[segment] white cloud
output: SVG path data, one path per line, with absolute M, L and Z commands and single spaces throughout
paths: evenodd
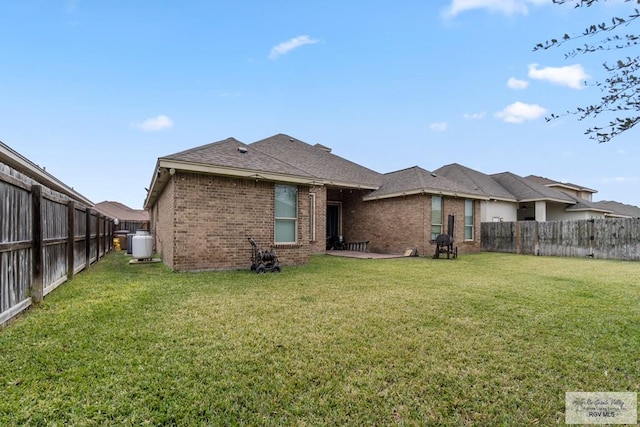
M 284 55 L 297 48 L 304 45 L 310 44 L 314 44 L 319 42 L 319 40 L 312 39 L 307 35 L 302 35 L 278 44 L 271 49 L 268 59 L 274 60 L 278 58 L 279 56 Z
M 448 128 L 448 123 L 444 122 L 438 122 L 434 123 L 431 123 L 429 126 L 430 129 L 437 132 L 443 132 L 447 130 Z
M 512 89 L 525 89 L 529 86 L 529 81 L 517 79 L 518 78 L 511 77 L 507 82 L 507 86 Z
M 591 77 L 585 72 L 583 66 L 579 64 L 561 67 L 552 67 L 538 68 L 539 65 L 534 63 L 529 65 L 529 69 L 528 76 L 533 79 L 544 80 L 548 81 L 552 83 L 576 89 L 580 89 L 584 87 L 584 81 Z
M 478 120 L 482 119 L 486 116 L 486 112 L 478 112 L 476 113 L 466 113 L 462 116 L 466 119 L 474 120 Z
M 67 14 L 72 14 L 76 12 L 78 8 L 78 5 L 80 0 L 67 0 L 66 10 Z
M 501 111 L 495 114 L 495 116 L 509 123 L 521 123 L 528 120 L 535 120 L 542 116 L 546 113 L 546 109 L 536 104 L 527 104 L 520 102 L 516 102 L 509 105 Z
M 549 0 L 452 0 L 450 5 L 443 14 L 448 17 L 453 17 L 463 12 L 476 9 L 485 9 L 491 12 L 495 12 L 502 13 L 506 15 L 523 14 L 527 14 L 529 10 L 527 6 L 529 4 L 540 5 L 552 2 Z
M 132 123 L 131 127 L 135 128 L 140 129 L 147 132 L 152 131 L 158 131 L 172 128 L 174 123 L 170 118 L 164 115 L 158 115 L 158 116 L 147 119 L 140 123 Z
M 604 184 L 615 183 L 634 183 L 640 180 L 639 179 L 638 177 L 626 177 L 616 176 L 618 177 L 612 177 L 604 178 L 600 181 Z

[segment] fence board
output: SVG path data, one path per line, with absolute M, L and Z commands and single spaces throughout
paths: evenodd
M 608 218 L 603 219 L 541 222 L 529 221 L 502 223 L 482 223 L 481 229 L 482 243 L 482 250 L 492 252 L 504 252 L 553 256 L 582 257 L 586 256 L 603 259 L 613 259 L 635 261 L 640 260 L 640 218 Z
M 101 216 L 85 206 L 78 206 L 66 196 L 45 187 L 6 165 L 0 162 L 0 327 L 36 302 L 77 273 L 99 259 L 112 249 L 113 227 L 112 219 Z
M 483 223 L 481 227 L 481 240 L 483 250 L 493 252 L 500 252 L 515 253 L 515 222 L 492 222 L 490 227 L 484 225 L 490 223 Z

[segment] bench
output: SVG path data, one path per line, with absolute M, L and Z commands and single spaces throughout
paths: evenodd
M 345 250 L 363 252 L 368 252 L 367 248 L 369 241 L 357 241 L 353 242 L 346 242 L 345 246 Z
M 326 250 L 345 250 L 363 252 L 368 252 L 368 245 L 369 241 L 352 241 L 348 242 L 344 240 L 343 236 L 336 236 L 332 237 L 328 237 Z

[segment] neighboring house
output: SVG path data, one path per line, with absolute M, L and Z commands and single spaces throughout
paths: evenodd
M 571 196 L 577 198 L 591 202 L 593 194 L 597 193 L 597 190 L 570 183 L 563 183 L 543 177 L 534 175 L 530 175 L 524 178 L 533 181 L 550 188 L 553 188 Z
M 597 218 L 620 217 L 636 218 L 640 217 L 640 208 L 634 206 L 612 201 L 606 201 L 592 202 L 592 196 L 598 191 L 593 189 L 570 183 L 563 183 L 539 176 L 531 175 L 526 177 L 527 180 L 531 180 L 547 187 L 556 189 L 570 196 L 576 200 L 576 206 L 567 209 L 568 212 L 583 212 L 579 217 L 563 217 L 559 219 L 586 219 Z
M 37 165 L 20 154 L 0 141 L 0 167 L 3 163 L 14 170 L 12 171 L 1 167 L 0 170 L 8 174 L 12 174 L 17 173 L 27 177 L 37 183 L 44 186 L 48 190 L 52 190 L 87 207 L 92 207 L 93 203 L 87 198 L 49 173 L 44 168 Z
M 124 230 L 131 232 L 135 232 L 142 229 L 148 230 L 149 226 L 149 213 L 144 210 L 139 210 L 133 209 L 119 202 L 109 201 L 103 201 L 95 205 L 95 209 L 107 216 L 117 220 L 117 224 L 115 227 L 115 231 Z
M 156 249 L 165 263 L 174 270 L 186 271 L 245 268 L 250 266 L 251 246 L 246 238 L 253 237 L 263 248 L 274 247 L 283 265 L 305 264 L 311 254 L 325 253 L 329 239 L 342 235 L 347 242 L 368 242 L 367 251 L 400 254 L 413 247 L 420 256 L 435 253 L 435 236 L 451 232 L 459 253 L 480 251 L 480 225 L 482 221 L 552 220 L 603 217 L 613 212 L 612 208 L 589 201 L 594 190 L 555 182 L 541 182 L 533 177 L 524 178 L 508 172 L 488 175 L 454 163 L 431 172 L 416 166 L 385 174 L 381 174 L 335 155 L 323 144 L 309 145 L 283 133 L 249 144 L 230 138 L 158 158 L 144 206 L 149 213 L 151 231 L 155 239 Z M 454 231 L 447 228 L 449 214 L 454 218 Z
M 554 188 L 548 187 L 530 179 L 524 178 L 509 172 L 490 175 L 511 194 L 514 194 L 518 202 L 517 213 L 517 220 L 553 221 L 562 220 L 588 219 L 596 216 L 603 216 L 599 209 L 590 207 L 588 201 L 578 199 Z
M 251 236 L 263 247 L 273 246 L 277 251 L 281 262 L 286 265 L 306 263 L 310 254 L 326 252 L 327 237 L 342 235 L 348 241 L 368 241 L 370 252 L 402 253 L 409 247 L 416 248 L 421 256 L 435 252 L 434 236 L 446 232 L 447 214 L 455 215 L 454 239 L 461 253 L 480 250 L 480 201 L 488 198 L 484 195 L 417 167 L 384 175 L 332 154 L 330 149 L 321 145 L 310 145 L 286 135 L 280 134 L 251 144 L 245 144 L 232 138 L 162 157 L 158 159 L 144 207 L 150 212 L 151 230 L 156 240 L 156 248 L 165 263 L 174 270 L 198 270 L 248 268 L 250 264 L 250 246 L 246 238 Z
M 481 203 L 481 221 L 485 222 L 534 220 L 539 221 L 574 220 L 581 219 L 604 218 L 612 214 L 611 209 L 600 204 L 591 201 L 594 190 L 573 184 L 563 183 L 532 175 L 524 178 L 509 172 L 488 175 L 454 163 L 433 171 L 467 186 L 472 186 L 489 196 L 489 200 Z
M 603 209 L 607 210 L 606 217 L 634 218 L 640 218 L 640 208 L 636 206 L 621 203 L 613 201 L 601 201 L 597 202 L 593 202 L 593 204 Z

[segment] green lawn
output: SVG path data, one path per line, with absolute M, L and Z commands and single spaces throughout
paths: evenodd
M 172 273 L 160 264 L 130 266 L 122 252 L 112 254 L 47 297 L 43 303 L 0 332 L 0 425 L 435 425 L 538 425 L 563 424 L 566 391 L 640 391 L 640 263 L 495 254 L 462 255 L 458 260 L 419 258 L 364 260 L 315 255 L 308 266 L 283 268 L 283 273 L 259 275 L 248 271 L 208 273 Z

